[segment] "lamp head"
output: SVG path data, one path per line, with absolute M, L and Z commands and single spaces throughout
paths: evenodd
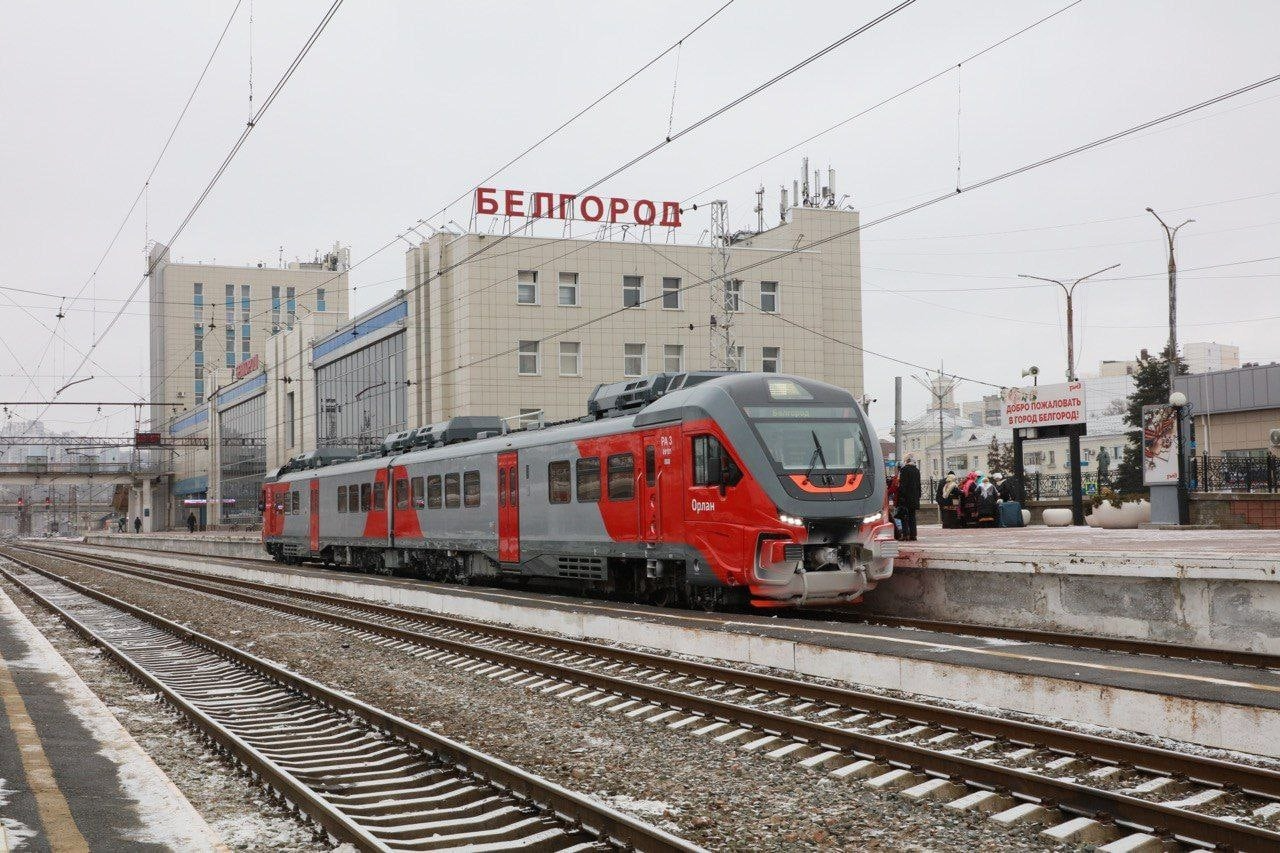
M 1187 397 L 1182 391 L 1175 391 L 1169 395 L 1169 404 L 1177 408 L 1181 408 L 1187 404 Z

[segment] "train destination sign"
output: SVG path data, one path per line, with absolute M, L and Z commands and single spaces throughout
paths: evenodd
M 1014 428 L 1041 427 L 1081 424 L 1086 420 L 1084 387 L 1082 382 L 1065 383 L 1026 388 L 1008 388 L 1001 395 L 1001 425 Z
M 578 196 L 574 194 L 478 187 L 475 192 L 474 205 L 477 214 L 522 217 L 632 224 L 644 226 L 678 227 L 682 225 L 680 203 L 675 201 L 656 202 L 648 199 L 632 200 L 623 198 L 592 195 Z

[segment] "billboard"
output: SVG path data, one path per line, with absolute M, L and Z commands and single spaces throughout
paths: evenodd
M 1001 426 L 1015 428 L 1042 427 L 1081 424 L 1086 420 L 1084 385 L 1080 381 L 1027 388 L 1006 388 L 1001 395 Z
M 1143 481 L 1145 485 L 1177 484 L 1178 480 L 1178 447 L 1177 412 L 1171 405 L 1145 405 L 1142 410 Z

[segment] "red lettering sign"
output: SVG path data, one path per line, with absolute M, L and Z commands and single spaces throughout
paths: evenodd
M 237 379 L 243 378 L 253 372 L 259 369 L 260 361 L 259 356 L 255 354 L 250 358 L 245 361 L 240 363 L 236 368 L 235 375 Z
M 475 192 L 474 204 L 476 213 L 486 215 L 575 220 L 593 222 L 607 221 L 648 226 L 656 224 L 662 227 L 680 227 L 682 210 L 678 202 L 670 201 L 657 202 L 646 199 L 633 202 L 624 198 L 589 195 L 579 199 L 573 194 L 478 187 Z
M 150 447 L 159 446 L 161 442 L 161 434 L 157 432 L 135 432 L 135 447 Z

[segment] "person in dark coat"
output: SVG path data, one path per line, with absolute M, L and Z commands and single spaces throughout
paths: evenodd
M 127 521 L 126 517 L 122 516 L 118 520 L 118 530 L 121 534 L 125 533 L 126 529 Z
M 197 520 L 194 512 L 190 512 L 186 521 L 189 532 L 193 534 L 196 530 L 197 524 Z
M 141 517 L 135 517 L 133 524 L 135 534 L 140 534 L 142 526 L 142 521 Z
M 943 528 L 955 528 L 961 526 L 960 517 L 960 485 L 953 471 L 948 471 L 946 477 L 939 485 L 935 497 L 940 513 L 940 521 Z
M 917 541 L 917 512 L 920 506 L 921 494 L 921 484 L 920 473 L 913 456 L 907 455 L 898 477 L 897 503 L 899 515 L 903 522 L 902 537 L 903 541 Z
M 1016 473 L 1012 473 L 1003 479 L 999 487 L 1001 500 L 1017 502 L 1021 504 L 1025 504 L 1025 489 L 1021 479 Z

